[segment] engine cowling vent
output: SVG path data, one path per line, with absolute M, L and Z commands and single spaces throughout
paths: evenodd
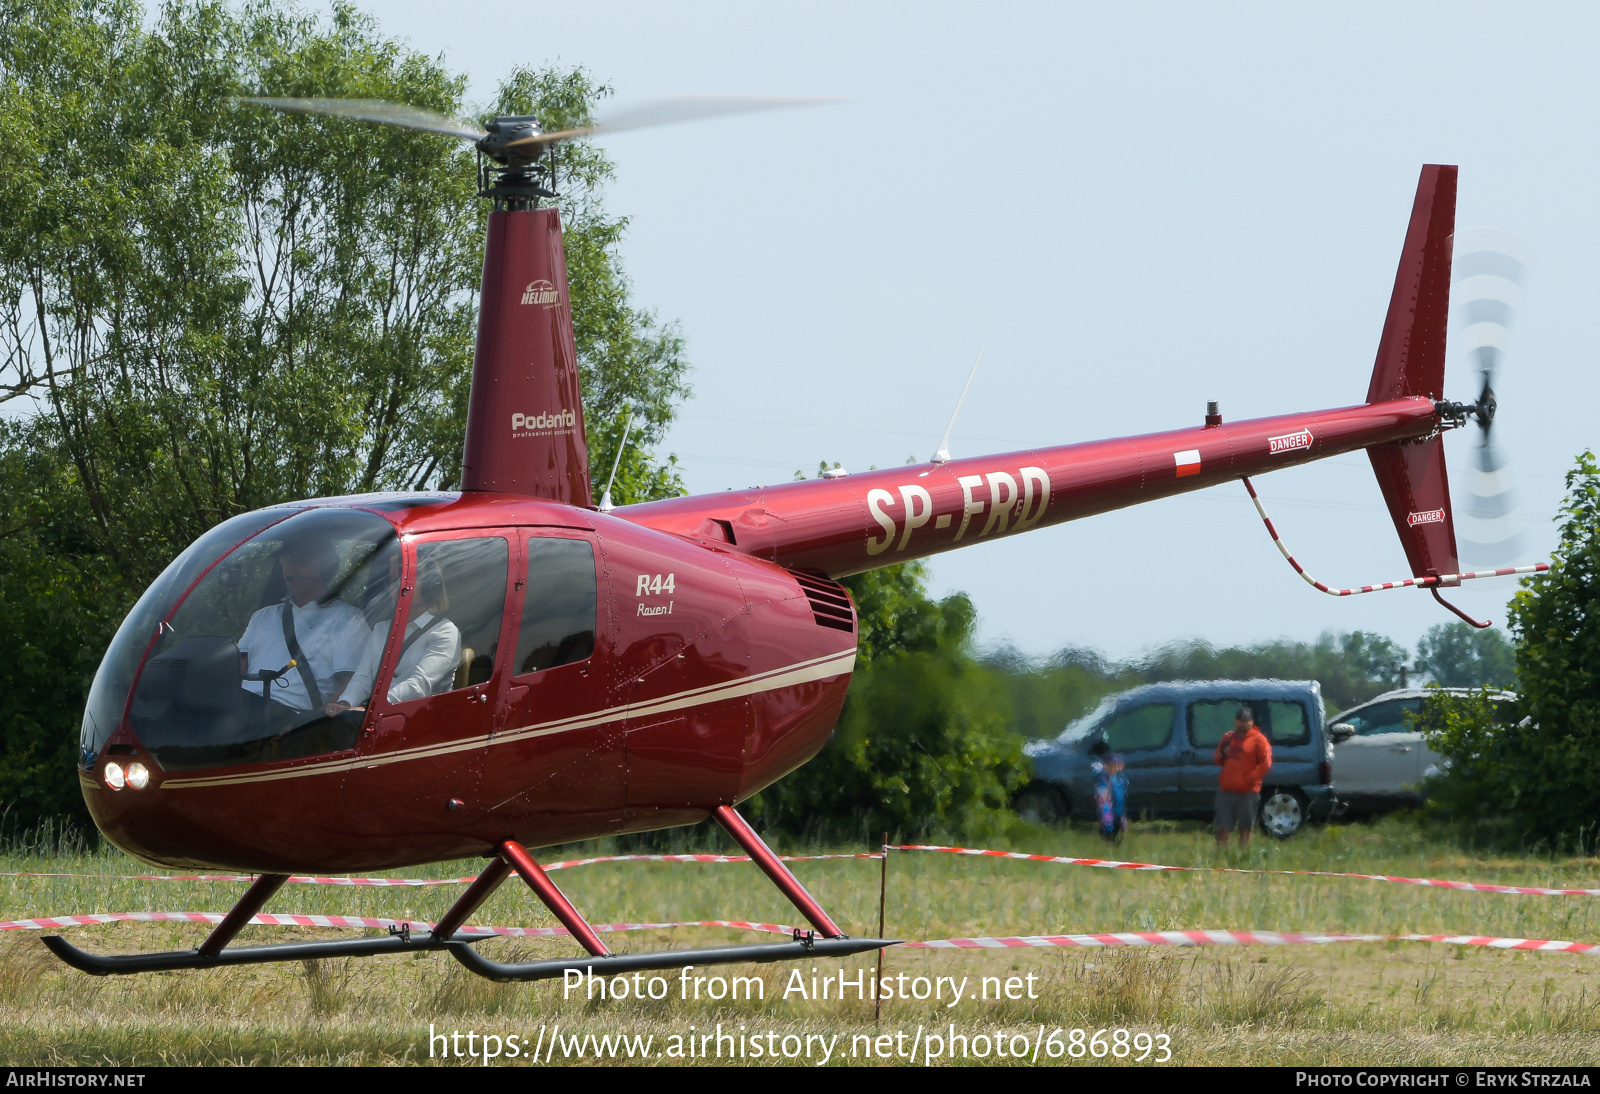
M 855 628 L 855 611 L 847 591 L 840 585 L 826 578 L 802 573 L 793 573 L 811 605 L 816 623 L 821 626 L 852 633 Z

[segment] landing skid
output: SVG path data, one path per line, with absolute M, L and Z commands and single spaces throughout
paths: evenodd
M 843 957 L 897 944 L 897 940 L 839 938 L 835 939 L 802 938 L 786 942 L 699 949 L 617 954 L 522 963 L 500 963 L 487 958 L 463 942 L 447 944 L 451 955 L 469 970 L 488 979 L 501 982 L 531 981 L 563 977 L 569 970 L 601 977 L 608 977 L 636 972 L 738 963 L 765 963 L 823 957 Z
M 414 934 L 393 933 L 389 936 L 324 942 L 290 943 L 224 949 L 211 956 L 196 950 L 113 956 L 93 954 L 77 948 L 61 936 L 46 936 L 41 940 L 49 950 L 71 967 L 93 975 L 104 975 L 205 968 L 262 963 L 439 950 L 463 943 L 437 939 L 425 932 Z
M 499 846 L 493 860 L 429 932 L 393 931 L 386 937 L 231 948 L 227 945 L 287 880 L 287 875 L 261 875 L 197 950 L 128 955 L 95 955 L 79 949 L 60 936 L 44 936 L 44 945 L 67 965 L 94 976 L 329 958 L 446 950 L 471 972 L 495 981 L 531 981 L 561 977 L 571 970 L 605 976 L 684 967 L 841 957 L 898 944 L 898 940 L 852 939 L 844 935 L 794 876 L 732 807 L 723 805 L 712 814 L 816 929 L 785 942 L 698 949 L 613 954 L 524 847 L 510 839 Z M 586 957 L 515 963 L 497 962 L 478 953 L 471 944 L 484 939 L 456 936 L 466 921 L 514 870 L 589 953 Z

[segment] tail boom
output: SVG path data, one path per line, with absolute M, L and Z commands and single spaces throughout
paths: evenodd
M 793 568 L 837 577 L 937 554 L 958 548 L 1373 446 L 1427 437 L 1439 427 L 1432 398 L 1413 396 L 1372 404 L 914 466 L 622 507 L 614 514 L 646 526 L 718 544 Z

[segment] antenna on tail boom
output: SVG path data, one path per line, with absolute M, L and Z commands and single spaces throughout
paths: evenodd
M 963 390 L 938 448 L 932 457 L 930 463 L 939 464 L 947 462 L 951 459 L 948 444 L 952 431 L 986 347 L 982 345 L 978 354 Z
M 611 490 L 631 429 L 631 423 L 634 409 L 630 407 L 628 417 L 623 436 L 618 448 L 607 484 L 597 508 L 602 512 L 608 513 L 616 507 L 612 499 Z

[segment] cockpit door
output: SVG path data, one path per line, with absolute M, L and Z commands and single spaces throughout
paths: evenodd
M 404 574 L 392 628 L 382 651 L 356 762 L 346 779 L 343 798 L 352 813 L 390 812 L 393 823 L 429 829 L 447 813 L 482 809 L 481 784 L 485 747 L 504 712 L 502 698 L 514 634 L 508 612 L 522 551 L 513 532 L 474 529 L 417 537 L 404 545 Z
M 574 528 L 525 529 L 519 542 L 522 560 L 509 616 L 514 622 L 504 701 L 506 715 L 490 743 L 482 797 L 489 817 L 523 829 L 533 824 L 546 841 L 592 834 L 597 815 L 620 824 L 624 782 L 623 711 L 606 709 L 615 660 L 612 596 L 593 536 Z

